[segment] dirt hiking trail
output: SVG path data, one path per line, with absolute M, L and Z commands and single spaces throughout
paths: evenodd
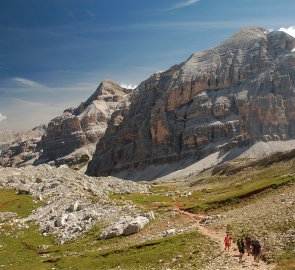
M 204 216 L 193 214 L 182 210 L 176 209 L 181 213 L 189 216 L 196 221 L 196 225 L 200 232 L 204 235 L 208 237 L 215 242 L 218 243 L 219 248 L 216 252 L 216 254 L 212 261 L 203 269 L 206 270 L 219 270 L 223 269 L 234 270 L 246 269 L 251 270 L 271 270 L 275 268 L 276 264 L 268 264 L 260 259 L 259 263 L 254 262 L 254 258 L 253 255 L 248 256 L 246 249 L 242 261 L 243 262 L 239 262 L 239 254 L 236 243 L 231 244 L 229 252 L 224 250 L 224 240 L 226 233 L 226 229 L 221 229 L 219 230 L 211 228 L 206 227 L 200 224 L 199 222 Z

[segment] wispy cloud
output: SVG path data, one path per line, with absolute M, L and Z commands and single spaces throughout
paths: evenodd
M 0 92 L 4 93 L 13 92 L 25 93 L 34 92 L 50 93 L 73 92 L 81 92 L 93 89 L 97 88 L 95 84 L 85 83 L 78 83 L 73 85 L 61 87 L 50 87 L 46 85 L 40 83 L 33 80 L 21 77 L 13 77 L 0 82 Z
M 138 86 L 136 85 L 125 83 L 121 83 L 120 86 L 127 89 L 134 89 Z
M 7 117 L 3 115 L 0 113 L 0 122 L 6 119 Z
M 201 0 L 182 0 L 181 2 L 176 4 L 169 9 L 172 10 L 173 10 L 187 7 L 195 4 Z
M 95 20 L 96 20 L 96 16 L 95 13 L 91 12 L 93 11 L 87 10 L 85 12 L 88 16 L 90 19 Z
M 18 77 L 13 77 L 15 78 L 11 78 L 11 81 L 22 86 L 31 87 L 45 87 L 41 84 L 39 84 L 39 83 L 29 79 Z
M 279 31 L 283 31 L 292 36 L 295 37 L 295 26 L 291 26 L 286 28 L 283 27 L 279 28 Z

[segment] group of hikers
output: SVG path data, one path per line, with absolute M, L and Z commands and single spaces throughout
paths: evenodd
M 237 245 L 239 252 L 239 259 L 241 263 L 242 261 L 242 259 L 245 252 L 245 247 L 248 254 L 249 257 L 252 253 L 254 257 L 254 262 L 260 263 L 259 262 L 261 251 L 261 246 L 258 240 L 254 239 L 251 238 L 249 234 L 247 234 L 245 238 L 245 239 L 242 237 L 237 240 Z M 227 233 L 224 240 L 225 247 L 226 248 L 224 249 L 229 251 L 231 244 L 231 238 L 229 234 L 230 233 Z

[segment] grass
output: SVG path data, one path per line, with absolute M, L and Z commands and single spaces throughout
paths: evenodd
M 0 189 L 0 212 L 15 212 L 20 217 L 25 217 L 29 216 L 32 211 L 37 208 L 41 206 L 45 202 L 39 201 L 41 202 L 35 203 L 33 201 L 33 197 L 28 195 L 21 194 L 17 195 L 15 190 L 11 189 Z
M 155 209 L 159 210 L 159 208 L 168 208 L 172 206 L 172 199 L 170 196 L 166 196 L 161 194 L 156 194 L 136 193 L 131 193 L 133 194 L 128 194 L 124 195 L 120 194 L 111 194 L 109 198 L 124 201 L 129 200 L 136 204 L 141 206 L 142 209 L 146 211 L 155 210 Z
M 113 248 L 102 250 L 97 249 L 99 246 L 100 242 L 90 250 L 88 249 L 80 251 L 79 254 L 64 257 L 56 263 L 57 269 L 66 269 L 69 265 L 73 265 L 72 269 L 114 269 L 118 267 L 128 270 L 137 269 L 148 269 L 152 268 L 159 269 L 159 261 L 163 259 L 163 264 L 181 269 L 181 265 L 185 264 L 189 259 L 193 260 L 198 268 L 194 269 L 201 269 L 201 266 L 204 262 L 205 258 L 202 259 L 201 254 L 205 251 L 204 248 L 209 248 L 210 244 L 207 240 L 202 239 L 204 246 L 198 244 L 201 240 L 202 236 L 196 232 L 175 236 L 162 239 L 129 246 L 117 249 Z M 181 258 L 174 262 L 173 260 L 177 255 L 181 255 Z
M 165 192 L 174 192 L 175 188 L 174 187 L 169 190 L 170 187 L 163 188 L 162 186 L 156 187 L 155 191 L 151 194 L 141 193 L 134 193 L 126 195 L 116 194 L 112 194 L 109 198 L 119 200 L 129 200 L 141 206 L 146 210 L 154 210 L 158 211 L 161 209 L 167 210 L 177 206 L 182 209 L 187 210 L 193 213 L 197 213 L 221 208 L 225 206 L 237 204 L 245 199 L 269 189 L 274 189 L 278 187 L 295 181 L 295 175 L 271 176 L 264 175 L 258 175 L 243 183 L 232 183 L 223 185 L 215 186 L 215 188 L 208 190 L 196 190 L 192 191 L 192 195 L 187 197 L 182 197 L 177 194 L 173 196 L 165 196 Z M 219 177 L 214 177 L 216 181 L 222 182 L 222 179 L 216 179 Z
M 146 269 L 153 268 L 155 269 L 173 267 L 173 269 L 182 269 L 187 262 L 192 262 L 194 269 L 202 269 L 202 265 L 210 256 L 212 249 L 212 243 L 197 232 L 192 232 L 184 234 L 141 243 L 135 238 L 122 237 L 105 240 L 99 240 L 98 237 L 104 224 L 98 224 L 79 238 L 77 238 L 63 245 L 58 245 L 52 236 L 43 237 L 40 233 L 37 226 L 32 223 L 28 223 L 28 228 L 20 227 L 16 224 L 5 222 L 0 222 L 0 265 L 4 265 L 4 269 L 11 270 L 17 269 L 22 270 L 29 270 L 58 269 L 114 269 L 119 266 L 123 269 Z M 37 205 L 33 203 L 33 198 L 28 195 L 16 195 L 14 190 L 5 190 L 0 190 L 1 211 L 12 211 L 17 213 L 21 217 L 27 216 Z M 146 203 L 151 203 L 156 199 L 166 201 L 168 197 L 157 194 L 153 196 L 145 198 L 141 198 L 139 194 L 133 194 L 134 198 L 139 202 Z M 159 194 L 164 190 L 160 189 Z M 202 241 L 202 245 L 198 244 Z
M 98 224 L 79 238 L 71 241 L 61 246 L 56 244 L 54 238 L 41 236 L 35 224 L 30 224 L 28 228 L 19 228 L 7 223 L 0 223 L 0 264 L 5 265 L 5 269 L 59 269 L 119 269 L 164 269 L 168 268 L 177 269 L 202 269 L 202 265 L 209 260 L 213 249 L 212 243 L 197 232 L 192 232 L 142 243 L 138 242 L 139 238 L 125 237 L 102 240 L 98 240 L 103 224 Z M 280 186 L 293 183 L 295 179 L 294 170 L 294 160 L 282 163 L 275 163 L 268 167 L 258 167 L 246 168 L 232 175 L 219 175 L 203 177 L 199 183 L 196 179 L 189 179 L 195 183 L 190 189 L 193 195 L 186 197 L 180 197 L 181 193 L 189 188 L 164 185 L 153 185 L 151 194 L 140 193 L 126 194 L 113 194 L 109 197 L 119 202 L 129 200 L 146 210 L 155 210 L 159 216 L 162 211 L 170 210 L 177 206 L 195 213 L 214 210 L 224 210 L 228 207 L 233 207 L 237 204 L 242 203 L 250 198 L 257 198 L 264 191 L 280 188 Z M 0 212 L 8 211 L 15 212 L 21 217 L 27 217 L 32 210 L 43 203 L 34 204 L 31 195 L 16 195 L 14 190 L 8 190 L 0 189 Z M 278 260 L 278 269 L 285 270 L 294 270 L 294 245 L 290 244 L 285 252 Z M 172 196 L 166 196 L 167 191 L 175 194 Z M 49 245 L 42 249 L 41 245 Z
M 213 189 L 204 191 L 197 191 L 193 192 L 192 196 L 178 201 L 183 206 L 180 207 L 194 213 L 225 207 L 223 206 L 233 205 L 258 194 L 268 189 L 274 189 L 286 184 L 295 182 L 295 174 L 279 175 L 276 174 L 275 170 L 273 170 L 273 176 L 269 171 L 268 174 L 269 175 L 260 173 L 252 178 L 242 182 L 236 182 L 232 181 L 223 185 L 216 186 Z M 228 177 L 233 179 L 237 176 L 235 175 Z M 218 176 L 213 178 L 218 182 Z M 219 182 L 223 183 L 222 176 Z
M 133 244 L 120 248 L 105 248 L 105 246 L 112 246 L 121 239 L 97 240 L 100 230 L 100 226 L 94 228 L 86 234 L 83 238 L 72 241 L 61 246 L 56 244 L 52 237 L 45 237 L 40 235 L 36 226 L 30 223 L 29 228 L 21 229 L 13 227 L 14 233 L 9 235 L 6 234 L 13 229 L 8 227 L 3 229 L 0 238 L 2 248 L 0 248 L 0 262 L 7 270 L 18 269 L 22 270 L 31 269 L 49 269 L 53 268 L 60 269 L 114 269 L 119 266 L 123 269 L 148 269 L 152 268 L 159 269 L 159 261 L 163 259 L 163 265 L 179 269 L 190 260 L 196 269 L 202 269 L 202 265 L 210 256 L 212 249 L 210 242 L 197 232 L 193 232 L 138 244 Z M 39 248 L 43 245 L 48 245 L 46 249 Z M 177 260 L 173 259 L 181 255 Z M 202 245 L 198 244 L 202 241 Z
M 37 226 L 31 224 L 29 228 L 23 229 L 13 226 L 9 226 L 7 225 L 1 228 L 0 241 L 2 247 L 0 249 L 0 261 L 2 265 L 6 265 L 4 269 L 11 270 L 17 269 L 20 270 L 25 270 L 30 269 L 35 270 L 51 269 L 50 264 L 42 262 L 42 257 L 39 255 L 40 245 L 51 245 L 53 240 L 50 238 L 41 236 L 38 231 Z
M 278 263 L 276 268 L 274 269 L 277 270 L 295 270 L 295 243 L 289 243 L 289 244 L 283 255 L 281 255 L 278 259 Z

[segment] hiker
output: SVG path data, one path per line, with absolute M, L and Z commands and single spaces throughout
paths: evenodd
M 251 252 L 251 238 L 249 234 L 247 234 L 247 236 L 245 238 L 246 248 L 248 255 L 249 256 Z
M 228 252 L 231 244 L 231 236 L 230 238 L 229 233 L 227 233 L 225 238 L 224 241 L 225 246 L 225 250 L 228 249 Z
M 261 250 L 261 246 L 259 242 L 259 241 L 254 239 L 254 241 L 253 239 L 251 243 L 252 245 L 252 250 L 254 257 L 254 262 L 260 263 L 259 262 L 259 261 Z
M 239 261 L 242 262 L 242 258 L 245 252 L 245 244 L 243 238 L 239 239 L 238 238 L 237 244 L 239 252 Z

